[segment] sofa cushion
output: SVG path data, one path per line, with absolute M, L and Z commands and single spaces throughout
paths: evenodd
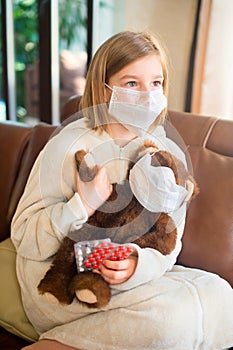
M 0 278 L 1 282 L 0 295 L 0 326 L 1 326 L 8 331 L 20 337 L 32 342 L 38 340 L 38 335 L 29 321 L 24 311 L 21 299 L 20 288 L 17 280 L 15 266 L 16 268 L 16 252 L 12 242 L 9 238 L 0 243 Z

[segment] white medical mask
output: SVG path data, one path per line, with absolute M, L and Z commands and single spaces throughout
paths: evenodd
M 129 180 L 130 186 L 133 193 L 142 206 L 152 212 L 157 213 L 161 212 L 170 213 L 175 211 L 180 208 L 180 206 L 191 198 L 193 192 L 194 186 L 192 182 L 188 180 L 186 184 L 186 188 L 176 184 L 174 173 L 170 168 L 162 166 L 155 167 L 151 165 L 151 154 L 146 154 L 138 161 L 130 171 Z
M 128 129 L 138 136 L 143 136 L 154 121 L 155 121 L 162 111 L 167 105 L 167 100 L 164 94 L 162 88 L 147 92 L 144 92 L 113 86 L 113 89 L 106 84 L 104 84 L 112 90 L 112 93 L 109 105 L 109 112 L 114 118 Z

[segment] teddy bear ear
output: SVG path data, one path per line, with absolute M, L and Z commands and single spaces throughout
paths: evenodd
M 188 180 L 192 182 L 193 186 L 193 192 L 191 196 L 192 199 L 198 195 L 200 191 L 196 181 L 191 175 L 190 177 L 189 175 Z
M 86 161 L 85 156 L 88 155 L 89 155 L 88 151 L 80 150 L 75 153 L 75 159 L 76 165 L 79 175 L 80 179 L 84 182 L 88 182 L 94 179 L 98 171 L 98 167 L 97 165 L 89 166 Z
M 146 140 L 144 143 L 144 152 L 143 156 L 146 153 L 148 153 L 152 155 L 157 152 L 159 151 L 159 149 L 157 145 L 153 142 L 149 140 Z
M 152 154 L 158 151 L 159 149 L 157 145 L 153 142 L 150 140 L 145 140 L 139 147 L 135 153 L 134 160 L 135 161 L 137 161 L 142 158 L 145 154 L 149 153 Z
M 159 150 L 158 146 L 153 142 L 150 140 L 145 140 L 143 146 L 144 144 L 144 147 L 148 149 L 152 148 L 153 149 L 153 153 Z
M 78 172 L 79 171 L 81 164 L 84 159 L 84 158 L 87 153 L 87 152 L 83 150 L 80 150 L 76 151 L 75 155 L 75 159 Z

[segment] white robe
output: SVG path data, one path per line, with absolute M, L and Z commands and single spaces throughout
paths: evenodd
M 228 283 L 216 275 L 193 269 L 189 269 L 174 265 L 181 248 L 181 242 L 185 221 L 186 203 L 172 215 L 177 227 L 178 235 L 176 246 L 172 253 L 166 256 L 153 249 L 135 247 L 138 252 L 138 263 L 135 273 L 127 282 L 112 286 L 112 298 L 108 305 L 101 310 L 90 309 L 74 300 L 71 305 L 55 305 L 48 302 L 44 296 L 39 295 L 37 285 L 48 269 L 52 259 L 62 240 L 70 231 L 79 229 L 88 219 L 86 211 L 75 189 L 75 166 L 74 153 L 79 149 L 89 150 L 98 164 L 106 167 L 111 184 L 125 180 L 130 159 L 141 139 L 136 139 L 130 142 L 124 147 L 119 147 L 105 132 L 100 135 L 86 127 L 85 118 L 70 124 L 48 142 L 36 161 L 12 222 L 12 240 L 17 250 L 17 275 L 21 288 L 24 307 L 29 319 L 42 338 L 55 339 L 69 345 L 80 349 L 123 350 L 163 349 L 192 350 L 196 349 L 219 350 L 233 345 L 233 291 Z M 162 127 L 157 127 L 150 137 L 160 148 L 168 150 L 185 162 L 185 157 L 177 145 L 167 138 Z

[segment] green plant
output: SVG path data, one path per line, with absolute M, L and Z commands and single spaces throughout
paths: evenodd
M 16 83 L 17 114 L 17 119 L 22 120 L 26 114 L 25 103 L 25 71 L 27 66 L 34 63 L 38 56 L 38 19 L 37 0 L 14 0 L 13 5 L 14 28 L 15 52 L 15 61 Z
M 65 43 L 67 49 L 69 49 L 73 43 L 77 41 L 81 41 L 83 46 L 87 49 L 87 35 L 83 36 L 83 29 L 86 35 L 87 29 L 87 0 L 59 0 L 59 30 L 60 40 Z
M 36 0 L 14 0 L 14 6 L 13 10 L 14 20 L 15 47 L 16 64 L 22 68 L 24 64 L 29 64 L 34 62 L 38 56 L 38 6 Z

